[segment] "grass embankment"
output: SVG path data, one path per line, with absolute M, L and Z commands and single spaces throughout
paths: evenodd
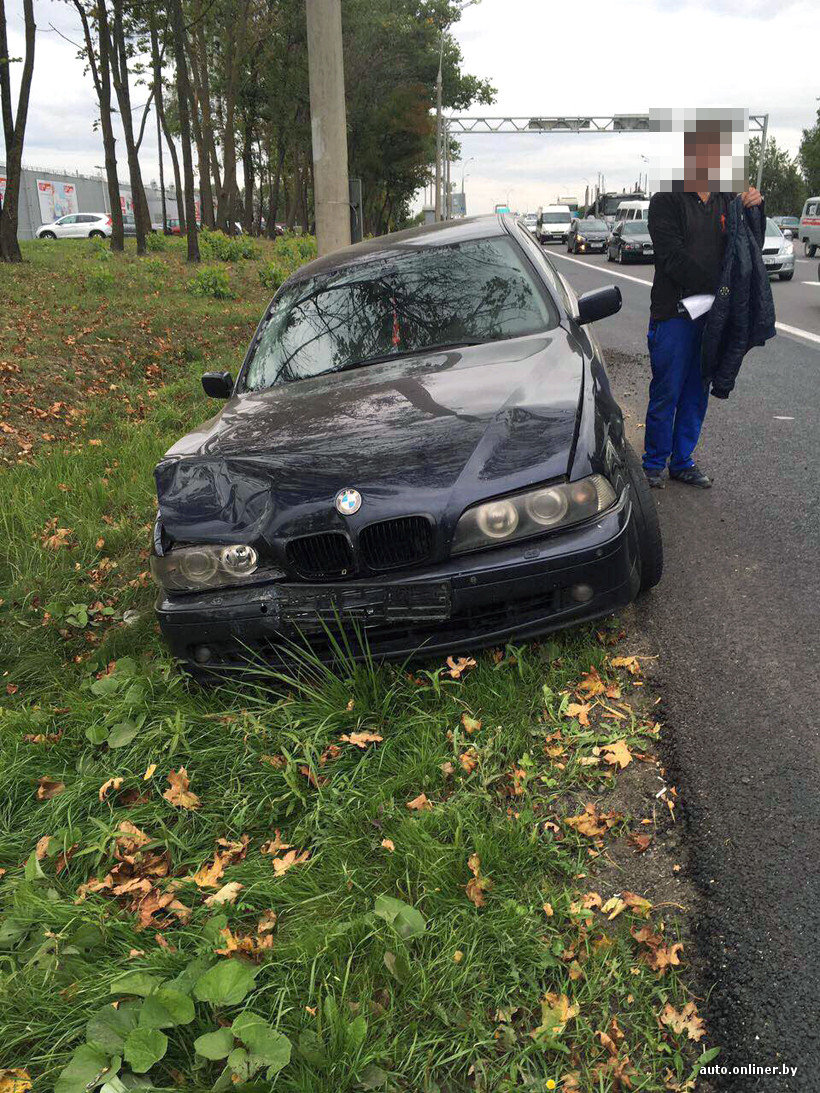
M 18 1087 L 73 1093 L 107 1083 L 106 1093 L 134 1086 L 206 1088 L 273 1079 L 276 1090 L 653 1090 L 690 1088 L 688 1036 L 701 1036 L 677 970 L 682 956 L 675 930 L 648 901 L 596 877 L 596 860 L 628 845 L 638 858 L 654 836 L 653 811 L 631 816 L 615 807 L 622 785 L 648 763 L 655 723 L 643 714 L 637 662 L 617 664 L 608 631 L 576 630 L 539 645 L 488 652 L 473 662 L 308 673 L 275 691 L 235 686 L 204 692 L 186 684 L 165 655 L 151 616 L 147 556 L 153 512 L 152 467 L 169 443 L 211 411 L 197 383 L 204 368 L 235 370 L 269 293 L 258 278 L 261 261 L 275 257 L 269 244 L 230 266 L 231 300 L 192 295 L 181 244 L 176 240 L 148 259 L 109 257 L 85 242 L 25 246 L 26 265 L 1 269 L 0 367 L 7 394 L 3 415 L 2 708 L 0 746 L 0 1068 L 20 1068 Z

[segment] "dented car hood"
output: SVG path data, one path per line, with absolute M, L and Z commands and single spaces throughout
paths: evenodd
M 563 328 L 537 335 L 402 358 L 254 392 L 241 392 L 229 399 L 222 412 L 177 442 L 158 465 L 155 473 L 162 525 L 172 539 L 207 541 L 274 539 L 338 528 L 347 520 L 334 510 L 337 492 L 350 486 L 362 493 L 362 508 L 354 519 L 360 524 L 397 515 L 429 512 L 438 523 L 454 523 L 464 508 L 477 501 L 569 473 L 583 387 L 584 357 Z

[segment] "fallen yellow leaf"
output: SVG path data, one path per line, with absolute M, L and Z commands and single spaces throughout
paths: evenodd
M 173 805 L 188 810 L 194 810 L 201 807 L 201 801 L 194 793 L 189 790 L 189 780 L 186 769 L 181 766 L 177 772 L 173 770 L 168 774 L 169 788 L 163 793 L 163 797 Z
M 205 905 L 211 906 L 234 902 L 243 886 L 240 882 L 233 881 L 225 884 L 215 893 L 208 897 L 204 901 Z

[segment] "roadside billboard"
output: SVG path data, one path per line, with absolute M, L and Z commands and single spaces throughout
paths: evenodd
M 47 181 L 38 179 L 37 184 L 40 213 L 43 223 L 49 223 L 65 215 L 79 212 L 77 196 L 77 189 L 75 183 Z

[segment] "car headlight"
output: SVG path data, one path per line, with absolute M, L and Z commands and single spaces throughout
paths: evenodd
M 785 240 L 780 247 L 779 253 L 783 255 L 792 255 L 794 250 L 792 241 Z
M 617 498 L 611 483 L 602 475 L 596 474 L 575 482 L 544 486 L 511 496 L 487 501 L 467 509 L 460 517 L 456 527 L 452 549 L 454 554 L 480 549 L 506 542 L 538 535 L 592 518 L 609 508 Z
M 576 240 L 581 243 L 586 242 L 586 238 L 583 234 L 579 234 L 576 236 Z
M 162 556 L 151 554 L 150 567 L 153 578 L 160 587 L 168 591 L 192 591 L 240 583 L 258 570 L 259 562 L 257 551 L 247 544 L 220 545 L 200 544 L 191 546 L 173 548 Z

